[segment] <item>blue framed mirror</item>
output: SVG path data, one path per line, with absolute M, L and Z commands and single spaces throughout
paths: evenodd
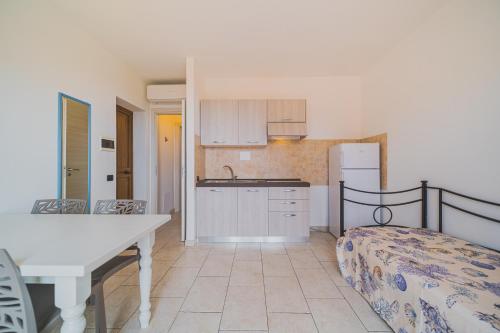
M 58 193 L 57 197 L 61 199 L 82 199 L 87 200 L 87 213 L 89 212 L 90 204 L 91 180 L 91 104 L 70 96 L 63 93 L 59 93 L 58 98 L 59 103 L 58 122 Z

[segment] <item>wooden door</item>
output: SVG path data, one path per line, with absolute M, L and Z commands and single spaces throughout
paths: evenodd
M 238 103 L 234 100 L 206 100 L 201 102 L 201 141 L 202 145 L 216 146 L 233 145 L 233 146 L 238 144 Z
M 239 138 L 239 145 L 267 145 L 267 104 L 266 100 L 240 100 L 238 103 Z
M 116 199 L 133 199 L 133 113 L 120 106 L 117 106 L 116 113 Z
M 268 122 L 306 122 L 306 100 L 268 100 L 267 107 L 267 117 Z
M 89 106 L 83 103 L 67 97 L 63 97 L 63 160 L 63 177 L 62 198 L 79 199 L 88 200 L 89 184 L 89 156 L 88 152 L 89 148 Z

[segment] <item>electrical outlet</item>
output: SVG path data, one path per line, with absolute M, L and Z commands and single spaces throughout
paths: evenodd
M 251 152 L 249 151 L 240 151 L 240 160 L 243 161 L 247 161 L 251 160 Z

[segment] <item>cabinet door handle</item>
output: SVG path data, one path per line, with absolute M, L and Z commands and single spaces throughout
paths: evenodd
M 297 203 L 293 201 L 284 201 L 280 203 L 283 204 L 287 204 L 294 205 Z
M 213 189 L 209 190 L 212 192 L 223 192 L 223 190 Z
M 282 118 L 282 121 L 290 121 L 293 119 L 291 118 Z
M 259 192 L 259 190 L 255 189 L 247 189 L 247 192 Z
M 296 190 L 294 189 L 286 189 L 282 191 L 286 192 L 296 192 Z
M 295 214 L 284 214 L 284 217 L 294 217 L 297 215 Z
M 221 144 L 227 142 L 224 140 L 213 140 L 212 143 L 216 143 Z
M 259 143 L 259 141 L 257 140 L 247 140 L 247 143 Z

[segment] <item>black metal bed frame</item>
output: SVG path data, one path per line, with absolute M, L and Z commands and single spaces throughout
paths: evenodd
M 392 221 L 393 215 L 391 207 L 408 205 L 421 202 L 421 228 L 427 228 L 428 224 L 428 200 L 427 195 L 429 189 L 438 191 L 439 202 L 438 221 L 438 228 L 439 232 L 443 232 L 443 207 L 448 207 L 479 218 L 493 222 L 500 223 L 500 219 L 490 217 L 474 212 L 465 209 L 449 203 L 443 200 L 443 195 L 446 193 L 473 201 L 498 207 L 500 207 L 500 203 L 484 200 L 442 188 L 428 186 L 428 181 L 421 181 L 421 186 L 399 191 L 378 192 L 361 190 L 345 186 L 344 181 L 340 181 L 340 235 L 343 236 L 345 232 L 344 223 L 344 205 L 346 201 L 360 205 L 376 207 L 373 212 L 373 219 L 376 224 L 370 225 L 366 225 L 366 227 L 386 226 Z M 388 195 L 405 193 L 420 190 L 421 194 L 420 198 L 404 202 L 389 204 L 373 204 L 360 202 L 349 199 L 345 197 L 345 190 L 369 194 L 380 195 Z M 376 218 L 377 210 L 387 209 L 390 214 L 389 219 L 385 222 Z M 406 226 L 390 225 L 397 227 L 404 227 Z

